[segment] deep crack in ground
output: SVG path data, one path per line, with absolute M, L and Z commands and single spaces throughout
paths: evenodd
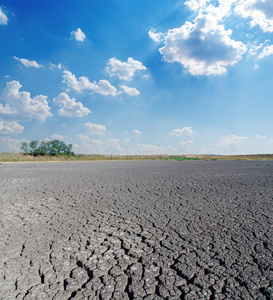
M 273 299 L 273 261 L 272 257 L 273 243 L 273 168 L 264 163 L 252 161 L 192 161 L 188 162 L 160 161 L 118 162 L 28 163 L 5 164 L 0 166 L 0 251 L 1 255 L 0 282 L 0 299 L 195 299 Z

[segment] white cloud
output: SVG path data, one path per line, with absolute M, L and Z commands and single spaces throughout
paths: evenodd
M 81 102 L 76 102 L 74 97 L 71 99 L 66 93 L 62 93 L 57 96 L 57 97 L 53 99 L 53 102 L 58 106 L 62 108 L 58 110 L 58 114 L 62 116 L 75 117 L 82 117 L 87 115 L 92 112 L 87 108 L 86 107 L 85 108 Z
M 240 0 L 238 4 L 237 4 L 235 8 L 235 12 L 244 18 L 248 19 L 248 18 L 252 19 L 250 23 L 251 27 L 258 26 L 265 32 L 273 32 L 273 4 L 272 0 Z
M 261 54 L 260 53 L 259 58 L 263 58 L 267 56 L 273 55 L 273 45 L 269 45 L 271 46 L 266 46 L 263 50 Z
M 59 71 L 62 67 L 61 63 L 58 64 L 58 65 L 51 63 L 49 63 L 49 67 L 51 70 L 55 69 L 59 69 Z
M 83 31 L 79 28 L 78 27 L 77 31 L 72 31 L 71 33 L 72 37 L 73 37 L 78 41 L 83 42 L 85 40 L 86 36 Z
M 266 139 L 267 137 L 268 136 L 255 135 L 256 138 L 262 139 Z
M 1 137 L 0 139 L 1 151 L 4 152 L 20 152 L 21 150 L 20 148 L 22 144 L 22 142 L 26 142 L 26 140 L 24 139 L 19 139 L 19 140 L 11 138 L 12 137 Z
M 243 141 L 247 139 L 247 137 L 230 134 L 229 136 L 221 136 L 219 141 L 218 141 L 216 145 L 219 146 L 224 147 L 228 147 L 232 145 L 237 145 L 239 146 Z
M 7 25 L 8 21 L 8 19 L 6 15 L 3 11 L 1 7 L 0 8 L 0 25 Z
M 134 129 L 133 132 L 139 135 L 141 135 L 141 131 L 140 131 L 136 129 Z
M 136 96 L 140 94 L 140 93 L 136 88 L 128 87 L 124 85 L 121 85 L 120 88 L 124 90 L 123 91 L 127 94 L 132 96 Z
M 24 128 L 25 127 L 21 125 L 15 121 L 9 121 L 1 120 L 0 118 L 0 134 L 9 135 L 14 135 L 21 134 L 23 132 Z
M 164 34 L 162 33 L 157 33 L 155 29 L 152 28 L 148 33 L 150 38 L 155 42 L 159 42 L 157 43 L 164 41 Z
M 26 67 L 42 68 L 44 66 L 39 64 L 35 61 L 32 61 L 22 58 L 21 59 L 15 56 L 13 56 L 14 58 L 15 59 L 19 61 L 21 63 Z
M 94 82 L 95 84 L 92 90 L 93 93 L 97 93 L 105 96 L 109 95 L 116 96 L 118 94 L 117 89 L 113 86 L 112 86 L 108 80 L 99 80 L 99 82 L 98 83 Z
M 24 92 L 26 91 L 19 92 L 19 89 L 22 87 L 18 81 L 11 81 L 6 83 L 6 86 L 3 91 L 1 97 L 2 101 L 5 101 L 5 105 L 0 105 L 1 109 L 0 111 L 0 115 L 11 118 L 15 120 L 21 120 L 38 119 L 44 121 L 49 117 L 53 115 L 50 112 L 50 108 L 47 101 L 47 96 L 41 95 L 36 96 L 32 99 L 29 92 Z
M 64 138 L 64 136 L 57 134 L 52 134 L 52 136 L 50 138 L 53 140 L 63 140 Z
M 9 77 L 10 79 L 10 75 L 4 75 L 4 77 L 8 79 Z
M 195 11 L 200 9 L 201 8 L 205 8 L 208 1 L 209 2 L 211 1 L 209 0 L 188 0 L 185 2 L 185 6 L 186 4 L 191 10 Z
M 259 45 L 255 45 L 255 44 L 251 46 L 251 47 L 248 52 L 250 55 L 256 55 L 258 50 L 265 44 L 261 43 Z
M 192 140 L 188 140 L 186 141 L 182 141 L 178 144 L 180 145 L 185 146 L 193 145 L 193 141 Z
M 88 123 L 84 124 L 85 128 L 87 129 L 89 133 L 97 135 L 103 135 L 107 130 L 105 126 L 104 125 L 98 124 L 87 122 Z
M 76 76 L 69 71 L 64 71 L 63 74 L 63 82 L 68 84 L 71 88 L 80 93 L 84 90 L 89 90 L 93 93 L 97 93 L 106 96 L 110 95 L 115 96 L 118 94 L 117 89 L 113 86 L 111 85 L 109 81 L 105 80 L 100 80 L 97 84 L 96 81 L 92 82 L 90 82 L 88 78 L 83 76 L 78 78 L 80 79 L 78 81 L 76 77 Z
M 9 104 L 5 104 L 7 105 L 0 104 L 0 115 L 4 115 L 8 116 L 9 115 L 13 115 L 17 114 L 17 112 L 16 108 L 12 107 L 11 108 Z
M 146 67 L 139 61 L 132 59 L 134 58 L 129 57 L 126 62 L 122 62 L 117 59 L 114 57 L 110 59 L 109 58 L 106 69 L 110 74 L 110 76 L 118 76 L 119 79 L 126 80 L 131 80 L 133 77 L 136 71 L 141 70 L 146 70 Z
M 188 135 L 192 135 L 193 133 L 193 129 L 190 127 L 184 127 L 181 129 L 174 129 L 169 135 L 179 136 Z
M 192 10 L 199 10 L 198 15 L 193 22 L 187 22 L 179 28 L 170 29 L 165 35 L 165 39 L 164 46 L 159 50 L 163 57 L 164 61 L 172 63 L 177 62 L 181 64 L 191 75 L 219 75 L 226 72 L 226 67 L 231 66 L 241 60 L 243 55 L 247 50 L 246 46 L 240 41 L 236 41 L 230 38 L 233 31 L 225 29 L 224 25 L 220 24 L 225 18 L 231 14 L 232 6 L 236 0 L 219 0 L 217 6 L 211 5 L 206 5 L 206 1 L 186 1 L 186 3 Z
M 167 35 L 166 35 L 164 47 L 160 48 L 159 50 L 166 62 L 179 62 L 191 75 L 219 75 L 225 73 L 227 66 L 232 66 L 240 60 L 247 49 L 243 43 L 239 41 L 235 41 L 230 38 L 231 34 L 231 30 L 226 31 L 223 25 L 216 24 L 211 27 L 214 24 L 209 24 L 207 16 L 202 15 L 195 19 L 197 20 L 193 23 L 187 22 L 182 27 L 169 30 Z
M 132 142 L 131 141 L 130 139 L 126 138 L 123 140 L 128 143 Z

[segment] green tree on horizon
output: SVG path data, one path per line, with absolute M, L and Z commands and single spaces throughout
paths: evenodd
M 47 155 L 51 156 L 62 155 L 73 156 L 76 154 L 75 153 L 71 151 L 74 144 L 70 144 L 66 145 L 63 141 L 56 140 L 48 141 L 42 141 L 41 140 L 40 145 L 38 140 L 31 140 L 28 145 L 27 142 L 22 142 L 21 149 L 24 154 L 27 154 L 35 156 L 39 156 L 39 155 L 43 156 Z

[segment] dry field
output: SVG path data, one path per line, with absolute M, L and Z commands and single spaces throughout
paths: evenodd
M 272 192 L 273 166 L 266 161 L 208 161 L 113 161 L 38 163 L 3 163 L 0 167 L 0 299 L 60 299 L 184 299 L 188 300 L 197 299 L 215 300 L 226 299 L 253 299 L 266 300 L 273 299 L 273 196 Z
M 191 160 L 191 159 L 195 160 L 199 159 L 204 160 L 273 160 L 273 154 L 269 154 L 241 155 L 179 155 L 181 156 L 168 155 L 107 155 L 92 154 L 88 155 L 84 154 L 79 154 L 74 157 L 58 156 L 42 156 L 34 157 L 30 155 L 26 155 L 19 153 L 0 153 L 0 162 L 29 162 L 33 161 L 37 162 L 42 161 L 86 161 L 109 160 Z

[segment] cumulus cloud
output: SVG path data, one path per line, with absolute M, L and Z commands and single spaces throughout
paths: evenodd
M 66 93 L 62 93 L 57 96 L 57 97 L 53 99 L 53 102 L 58 106 L 62 108 L 58 110 L 58 114 L 62 116 L 75 117 L 82 117 L 87 115 L 92 112 L 87 108 L 86 107 L 85 108 L 81 102 L 76 102 L 74 97 L 71 99 Z
M 21 63 L 26 67 L 29 68 L 27 67 L 41 68 L 44 66 L 39 64 L 35 61 L 32 61 L 22 58 L 21 59 L 15 56 L 14 55 L 14 59 L 18 60 Z
M 136 129 L 135 129 L 132 131 L 136 134 L 140 135 L 141 133 L 142 132 Z
M 261 54 L 260 53 L 259 58 L 263 58 L 267 56 L 273 55 L 273 45 L 269 45 L 271 46 L 266 46 L 263 50 Z
M 154 42 L 158 42 L 158 43 L 163 41 L 164 39 L 164 34 L 162 33 L 157 33 L 155 29 L 150 29 L 149 33 L 148 31 L 149 36 Z
M 0 135 L 14 135 L 21 134 L 23 132 L 24 128 L 25 127 L 21 125 L 15 121 L 9 121 L 1 120 L 0 118 Z
M 251 21 L 250 23 L 251 27 L 258 26 L 265 32 L 273 32 L 273 4 L 272 0 L 240 0 L 238 4 L 237 4 L 235 8 L 235 12 L 242 17 L 248 19 L 250 17 Z
M 243 55 L 247 50 L 246 46 L 240 41 L 236 41 L 231 38 L 232 31 L 229 28 L 227 31 L 222 23 L 225 18 L 231 14 L 233 5 L 236 0 L 219 0 L 217 6 L 210 4 L 208 5 L 206 0 L 189 0 L 184 3 L 194 10 L 198 11 L 198 15 L 193 22 L 187 22 L 179 28 L 169 29 L 164 35 L 164 46 L 159 49 L 164 61 L 171 63 L 177 62 L 183 66 L 186 71 L 193 75 L 219 75 L 225 73 L 228 66 L 232 66 L 242 59 Z
M 89 133 L 97 135 L 103 135 L 107 130 L 105 126 L 100 124 L 98 124 L 87 122 L 88 123 L 84 124 L 85 127 Z
M 115 97 L 118 93 L 117 89 L 113 86 L 112 86 L 108 80 L 100 80 L 99 82 L 93 81 L 95 82 L 90 82 L 88 78 L 83 76 L 79 77 L 79 80 L 77 80 L 76 76 L 69 71 L 65 70 L 63 73 L 63 82 L 68 84 L 71 88 L 79 93 L 83 91 L 84 90 L 89 90 L 93 93 L 97 93 L 106 96 L 110 95 Z
M 207 16 L 202 15 L 197 17 L 194 23 L 186 22 L 186 24 L 180 27 L 168 31 L 165 40 L 165 46 L 159 49 L 159 50 L 166 62 L 179 62 L 191 75 L 219 75 L 225 73 L 227 66 L 232 66 L 240 60 L 247 49 L 243 43 L 239 41 L 235 41 L 230 38 L 231 34 L 231 30 L 226 31 L 223 25 L 215 24 L 214 26 L 210 26 Z
M 185 135 L 189 136 L 187 135 L 192 135 L 193 133 L 193 129 L 190 127 L 184 127 L 181 129 L 175 129 L 168 135 L 181 136 Z
M 8 21 L 8 19 L 6 15 L 3 11 L 1 7 L 0 8 L 0 25 L 7 25 Z
M 110 59 L 109 58 L 106 69 L 110 74 L 110 76 L 116 76 L 120 79 L 125 80 L 131 80 L 133 77 L 136 71 L 141 70 L 146 70 L 146 67 L 139 61 L 132 59 L 134 58 L 129 57 L 126 62 L 122 62 L 117 59 L 114 57 Z
M 5 105 L 0 105 L 1 109 L 0 111 L 0 115 L 11 118 L 15 120 L 21 120 L 38 119 L 44 122 L 48 117 L 52 116 L 50 109 L 51 109 L 48 105 L 47 96 L 42 95 L 38 95 L 31 99 L 30 93 L 25 91 L 19 92 L 19 89 L 23 86 L 17 81 L 11 81 L 6 83 L 6 87 L 4 89 L 2 93 L 1 100 L 5 101 Z
M 77 31 L 72 31 L 71 33 L 72 37 L 76 39 L 78 41 L 83 42 L 85 40 L 86 36 L 83 31 L 79 28 L 78 27 Z
M 140 94 L 140 93 L 136 88 L 128 87 L 124 85 L 121 85 L 120 88 L 124 90 L 123 91 L 127 94 L 132 96 L 136 96 Z

